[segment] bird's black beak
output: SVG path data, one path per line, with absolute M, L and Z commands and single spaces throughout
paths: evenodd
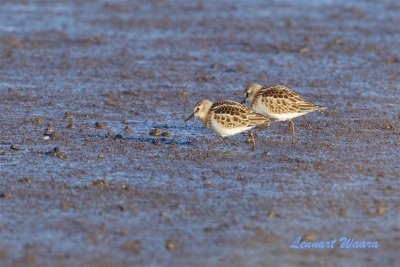
M 193 112 L 190 116 L 185 119 L 185 122 L 193 118 L 194 117 L 194 113 Z

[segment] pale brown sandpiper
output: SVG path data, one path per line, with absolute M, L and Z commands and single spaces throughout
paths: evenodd
M 248 102 L 254 111 L 263 115 L 271 117 L 281 121 L 289 121 L 292 129 L 292 142 L 294 142 L 295 134 L 295 128 L 292 119 L 317 110 L 322 110 L 326 108 L 313 104 L 305 100 L 298 94 L 287 87 L 282 85 L 262 86 L 251 82 L 245 89 L 243 103 Z
M 199 117 L 207 128 L 217 133 L 222 137 L 225 137 L 237 134 L 255 128 L 253 127 L 267 128 L 271 122 L 276 121 L 276 119 L 264 116 L 255 112 L 251 109 L 239 103 L 227 100 L 214 103 L 209 100 L 200 100 L 194 108 L 194 112 L 185 120 L 185 122 L 195 117 Z M 253 149 L 255 149 L 254 133 L 250 133 L 253 144 Z

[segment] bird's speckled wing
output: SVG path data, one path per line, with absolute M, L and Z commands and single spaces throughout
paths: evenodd
M 292 91 L 288 88 L 284 86 L 280 85 L 275 85 L 271 86 L 264 86 L 256 96 L 256 101 L 261 102 L 265 107 L 268 113 L 274 114 L 295 113 L 307 113 L 318 109 L 322 109 L 322 107 L 313 104 L 305 100 L 298 94 Z
M 213 120 L 219 124 L 226 128 L 247 127 L 253 127 L 260 124 L 268 124 L 276 120 L 257 113 L 245 106 L 236 102 L 230 101 L 223 101 L 214 103 L 211 109 L 209 121 Z

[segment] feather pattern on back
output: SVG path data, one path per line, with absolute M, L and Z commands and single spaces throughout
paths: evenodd
M 245 130 L 250 129 L 258 125 L 265 124 L 269 125 L 272 122 L 277 120 L 257 113 L 245 106 L 236 102 L 230 101 L 221 101 L 213 104 L 209 113 L 209 116 L 207 120 L 207 128 L 219 128 L 221 131 L 221 128 L 230 131 L 236 131 L 240 132 Z
M 256 94 L 255 99 L 252 106 L 256 111 L 260 109 L 265 109 L 267 112 L 267 114 L 275 114 L 294 113 L 303 114 L 317 110 L 325 109 L 323 107 L 313 104 L 305 100 L 298 94 L 292 91 L 288 88 L 284 86 L 280 85 L 274 85 L 272 86 L 265 86 Z

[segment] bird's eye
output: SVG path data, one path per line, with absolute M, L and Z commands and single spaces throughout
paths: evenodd
M 196 111 L 199 111 L 201 109 L 197 108 L 196 107 Z

